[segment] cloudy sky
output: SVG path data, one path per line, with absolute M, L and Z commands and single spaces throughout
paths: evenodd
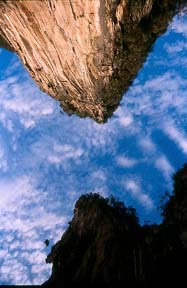
M 160 223 L 161 219 L 157 208 L 161 197 L 166 190 L 171 191 L 172 183 L 171 178 L 173 174 L 187 159 L 187 114 L 187 17 L 181 16 L 173 21 L 169 30 L 156 43 L 144 66 L 123 100 L 120 106 L 108 123 L 103 125 L 96 124 L 91 119 L 80 119 L 75 116 L 70 117 L 61 113 L 58 103 L 45 94 L 41 92 L 27 73 L 15 54 L 0 49 L 0 237 L 0 284 L 40 284 L 49 278 L 51 265 L 45 263 L 45 259 L 51 247 L 61 236 L 72 216 L 72 210 L 75 202 L 81 194 L 91 192 L 98 192 L 105 196 L 113 194 L 123 200 L 127 205 L 135 207 L 142 223 L 149 221 Z M 50 240 L 50 246 L 46 248 L 44 242 L 45 238 Z

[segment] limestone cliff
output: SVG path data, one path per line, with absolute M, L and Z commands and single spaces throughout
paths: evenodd
M 75 205 L 74 216 L 67 229 L 59 242 L 53 246 L 51 252 L 47 258 L 47 263 L 53 263 L 52 276 L 42 285 L 54 287 L 76 287 L 81 284 L 81 287 L 114 287 L 134 287 L 133 285 L 140 287 L 141 284 L 148 283 L 148 287 L 152 287 L 157 282 L 158 284 L 176 280 L 178 281 L 179 287 L 182 287 L 182 280 L 185 280 L 186 274 L 187 240 L 187 164 L 174 175 L 174 187 L 173 194 L 168 197 L 167 201 L 162 207 L 163 219 L 163 223 L 159 225 L 149 225 L 139 226 L 135 209 L 127 207 L 121 202 L 112 197 L 105 199 L 97 194 L 82 195 Z
M 177 0 L 73 0 L 0 0 L 0 45 L 16 52 L 32 77 L 43 91 L 59 101 L 64 110 L 70 115 L 74 113 L 82 117 L 91 117 L 100 123 L 105 122 L 119 105 L 122 95 L 128 88 L 142 65 L 156 38 L 164 32 L 172 18 L 186 1 Z

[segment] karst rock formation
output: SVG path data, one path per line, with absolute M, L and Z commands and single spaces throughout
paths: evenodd
M 112 196 L 105 199 L 98 194 L 89 194 L 81 196 L 75 205 L 74 215 L 67 229 L 60 240 L 53 246 L 50 253 L 47 257 L 46 261 L 53 264 L 51 277 L 42 286 L 67 288 L 72 287 L 114 287 L 152 287 L 161 287 L 165 282 L 165 287 L 169 287 L 169 283 L 177 279 L 178 287 L 183 287 L 182 281 L 186 280 L 187 238 L 187 163 L 174 176 L 174 184 L 173 193 L 167 196 L 167 201 L 161 202 L 163 221 L 161 224 L 140 225 L 134 208 L 126 206 Z
M 148 53 L 158 36 L 165 32 L 170 22 L 186 1 L 177 0 L 53 0 L 0 0 L 0 46 L 16 52 L 32 77 L 42 90 L 59 101 L 61 106 L 69 115 L 76 114 L 82 117 L 90 117 L 99 123 L 106 122 L 118 106 L 123 94 L 128 88 L 144 62 Z

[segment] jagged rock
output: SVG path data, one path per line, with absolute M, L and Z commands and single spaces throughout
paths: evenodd
M 120 287 L 141 287 L 142 284 L 149 283 L 148 287 L 153 287 L 154 283 L 167 282 L 177 280 L 179 285 L 185 280 L 186 274 L 187 240 L 187 180 L 186 182 L 187 165 L 186 165 L 176 173 L 174 177 L 174 189 L 173 193 L 162 208 L 164 213 L 163 223 L 159 225 L 154 224 L 141 226 L 138 224 L 138 220 L 135 209 L 126 207 L 123 203 L 116 200 L 112 197 L 108 199 L 103 198 L 97 194 L 89 194 L 81 196 L 75 206 L 73 219 L 69 224 L 68 228 L 62 236 L 61 240 L 53 246 L 51 252 L 46 259 L 47 263 L 53 263 L 52 274 L 49 280 L 44 283 L 43 286 L 60 287 L 76 287 L 79 285 L 86 287 Z M 183 200 L 179 199 L 183 194 Z M 130 286 L 126 284 L 131 282 Z
M 156 38 L 164 32 L 173 16 L 177 13 L 177 6 L 186 1 L 178 0 L 173 1 L 167 0 L 85 0 L 45 0 L 41 1 L 23 0 L 5 0 L 0 2 L 0 46 L 5 47 L 17 53 L 30 74 L 42 90 L 58 100 L 65 111 L 70 115 L 74 113 L 82 117 L 91 117 L 99 123 L 105 122 L 119 105 L 122 95 L 126 91 L 144 62 Z
M 53 263 L 53 271 L 50 280 L 44 284 L 47 285 L 69 287 L 74 284 L 88 284 L 93 286 L 106 283 L 109 288 L 117 281 L 123 280 L 130 281 L 141 279 L 143 277 L 141 267 L 138 263 L 141 262 L 142 252 L 140 245 L 137 240 L 139 238 L 139 227 L 135 213 L 135 209 L 127 208 L 120 202 L 118 203 L 114 201 L 109 204 L 108 201 L 96 194 L 81 196 L 75 205 L 74 216 L 68 228 L 58 243 L 52 247 L 52 251 L 47 258 L 47 263 Z M 134 237 L 136 231 L 136 240 Z

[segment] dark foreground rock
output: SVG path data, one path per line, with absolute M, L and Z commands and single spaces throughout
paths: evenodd
M 186 165 L 176 173 L 174 177 L 174 188 L 173 192 L 161 206 L 163 218 L 163 223 L 159 225 L 148 225 L 140 226 L 136 214 L 136 210 L 130 207 L 126 207 L 122 202 L 118 201 L 112 197 L 105 199 L 97 194 L 82 195 L 76 203 L 74 211 L 74 216 L 67 229 L 59 242 L 53 246 L 51 252 L 46 259 L 47 263 L 53 263 L 52 276 L 42 285 L 54 287 L 68 287 L 80 285 L 87 287 L 115 287 L 133 287 L 132 285 L 140 287 L 146 283 L 151 287 L 156 283 L 159 284 L 172 281 L 177 280 L 179 287 L 182 280 L 185 280 L 187 270 L 186 266 L 187 256 L 187 165 Z

